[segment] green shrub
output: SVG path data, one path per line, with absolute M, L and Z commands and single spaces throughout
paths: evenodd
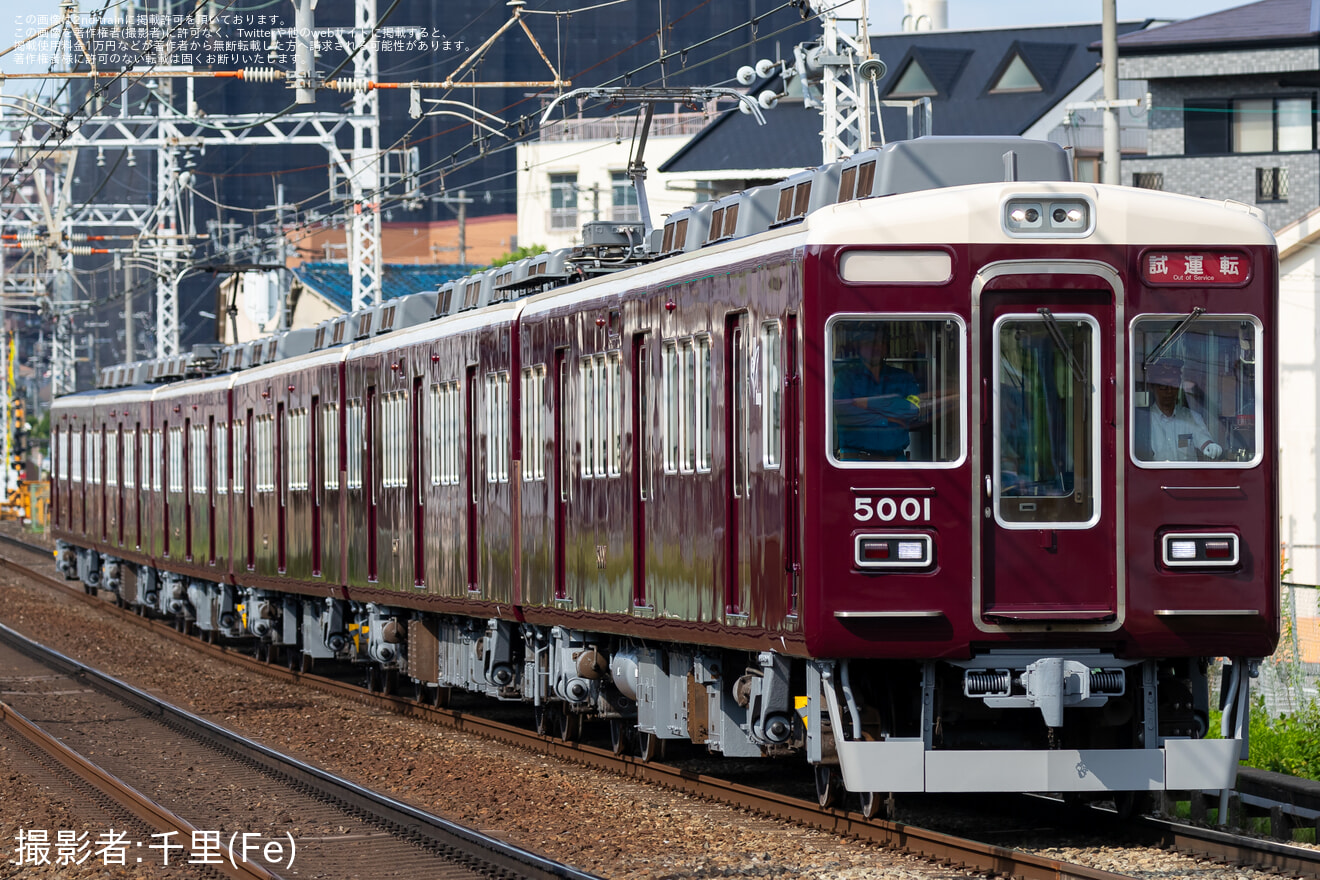
M 1253 699 L 1253 708 L 1250 729 L 1250 755 L 1247 764 L 1258 769 L 1273 771 L 1320 781 L 1320 704 L 1313 700 L 1296 712 L 1271 718 L 1266 711 L 1263 699 L 1258 696 Z M 1218 737 L 1220 726 L 1220 713 L 1216 711 L 1211 716 L 1211 736 Z

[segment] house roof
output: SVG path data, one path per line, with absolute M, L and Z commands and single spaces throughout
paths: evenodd
M 1247 46 L 1315 44 L 1320 36 L 1320 0 L 1262 0 L 1246 5 L 1119 36 L 1120 55 L 1164 53 L 1204 48 L 1207 44 L 1226 49 Z
M 389 299 L 419 292 L 434 291 L 447 282 L 469 274 L 476 266 L 457 264 L 385 264 L 382 268 L 382 298 Z M 344 312 L 350 311 L 352 302 L 352 279 L 346 262 L 306 262 L 292 270 L 302 284 Z
M 878 82 L 880 98 L 886 100 L 912 63 L 918 64 L 938 93 L 932 96 L 934 135 L 1020 135 L 1095 71 L 1100 57 L 1087 49 L 1102 36 L 1099 23 L 981 30 L 912 32 L 872 37 L 872 49 L 887 65 L 885 76 Z M 766 125 L 759 128 L 753 118 L 734 109 L 722 113 L 660 167 L 661 172 L 701 172 L 710 170 L 815 167 L 821 163 L 820 112 L 797 101 L 786 100 L 765 113 Z M 1018 57 L 1041 88 L 992 92 L 993 86 Z M 885 130 L 891 140 L 907 136 L 907 113 L 902 107 L 883 110 Z M 766 89 L 780 90 L 778 76 L 753 85 L 749 93 L 754 96 Z M 1141 30 L 1148 22 L 1120 22 L 1119 35 Z

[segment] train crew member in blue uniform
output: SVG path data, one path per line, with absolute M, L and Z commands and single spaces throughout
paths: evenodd
M 846 340 L 851 343 L 852 356 L 836 362 L 833 386 L 836 456 L 840 461 L 905 461 L 905 451 L 909 444 L 909 427 L 915 423 L 920 413 L 919 387 L 916 379 L 909 373 L 887 363 L 888 341 L 883 325 L 869 321 L 851 330 Z
M 1146 382 L 1154 397 L 1149 407 L 1149 437 L 1150 461 L 1197 461 L 1201 459 L 1218 460 L 1223 452 L 1222 447 L 1214 441 L 1202 417 L 1188 408 L 1186 404 L 1179 401 L 1182 378 L 1182 361 L 1175 359 L 1162 359 L 1146 367 Z

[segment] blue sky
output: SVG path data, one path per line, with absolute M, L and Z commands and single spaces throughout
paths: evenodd
M 1099 21 L 1102 14 L 1101 0 L 1065 0 L 1061 3 L 1043 3 L 1039 0 L 948 0 L 949 27 L 957 29 L 975 29 L 991 27 L 1052 24 Z M 1120 20 L 1141 19 L 1147 17 L 1183 19 L 1246 4 L 1241 0 L 1118 0 L 1117 7 Z M 53 16 L 59 13 L 59 0 L 0 0 L 0 49 L 7 48 L 36 23 L 35 18 L 42 15 Z M 869 0 L 874 33 L 897 31 L 903 14 L 903 0 Z M 46 69 L 46 65 L 27 65 L 16 63 L 19 52 L 0 58 L 0 71 L 8 73 Z M 567 9 L 593 5 L 592 0 L 563 0 L 558 6 Z M 293 2 L 280 2 L 271 8 L 292 19 Z M 101 0 L 81 0 L 83 9 L 102 8 Z M 408 21 L 406 0 L 394 17 Z M 557 4 L 536 3 L 543 8 L 551 8 Z M 12 84 L 5 90 L 12 93 L 16 90 Z
M 973 29 L 1003 26 L 1037 25 L 1100 21 L 1102 16 L 1102 0 L 1065 0 L 1053 3 L 1044 3 L 1039 0 L 948 0 L 948 24 L 951 29 Z M 1180 20 L 1248 4 L 1250 0 L 1118 0 L 1117 11 L 1119 20 L 1142 20 L 1149 18 Z M 870 0 L 872 30 L 896 31 L 903 14 L 903 0 Z

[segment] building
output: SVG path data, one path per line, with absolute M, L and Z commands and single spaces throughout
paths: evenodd
M 1264 0 L 1256 3 L 1119 37 L 1120 77 L 1145 82 L 1151 99 L 1147 156 L 1123 162 L 1124 183 L 1219 199 L 1231 199 L 1258 207 L 1274 230 L 1300 220 L 1320 203 L 1320 165 L 1316 148 L 1316 98 L 1320 77 L 1320 5 L 1308 0 Z
M 628 114 L 609 117 L 559 120 L 540 127 L 538 139 L 517 145 L 518 242 L 523 245 L 543 245 L 550 250 L 581 243 L 581 224 L 594 220 L 636 222 L 641 220 L 636 192 L 627 170 L 636 139 L 637 112 L 630 110 Z M 662 223 L 665 215 L 691 203 L 695 197 L 689 182 L 681 175 L 659 173 L 655 171 L 713 118 L 703 113 L 656 113 L 642 159 L 648 169 L 645 185 L 653 226 Z
M 1320 293 L 1320 154 L 1317 150 L 1316 112 L 1320 81 L 1320 0 L 1263 0 L 1259 2 L 1119 37 L 1120 77 L 1144 82 L 1150 94 L 1148 150 L 1144 157 L 1124 157 L 1123 183 L 1243 203 L 1259 211 L 1276 234 L 1280 249 L 1279 387 L 1282 484 L 1281 531 L 1284 561 L 1291 583 L 1320 585 L 1320 489 L 1317 480 L 1317 439 L 1320 435 L 1317 377 L 1320 366 L 1320 326 L 1315 309 Z
M 352 279 L 345 262 L 306 262 L 290 270 L 238 273 L 229 277 L 216 291 L 216 339 L 223 343 L 244 342 L 282 330 L 313 327 L 325 320 L 351 311 Z M 468 274 L 478 266 L 450 264 L 385 264 L 382 273 L 383 298 L 387 299 L 419 292 L 435 291 L 446 282 Z
M 902 139 L 920 135 L 1025 135 L 1050 139 L 1073 148 L 1076 178 L 1099 181 L 1100 131 L 1099 112 L 1071 109 L 1070 105 L 1094 99 L 1102 92 L 1098 47 L 1100 24 L 974 30 L 936 30 L 872 36 L 872 51 L 887 64 L 885 73 L 877 83 L 878 98 L 887 104 L 872 132 L 876 141 Z M 711 198 L 775 180 L 822 162 L 820 113 L 790 91 L 766 114 L 763 128 L 749 115 L 730 110 L 698 134 L 659 169 L 666 174 L 691 177 Z M 1145 152 L 1145 116 L 1128 114 L 1121 129 L 1124 154 Z M 751 94 L 784 91 L 777 74 L 751 86 Z M 1119 34 L 1138 32 L 1150 22 L 1127 22 L 1119 24 Z M 921 116 L 929 102 L 931 129 L 926 131 Z M 1128 85 L 1132 97 L 1145 91 L 1140 86 Z

